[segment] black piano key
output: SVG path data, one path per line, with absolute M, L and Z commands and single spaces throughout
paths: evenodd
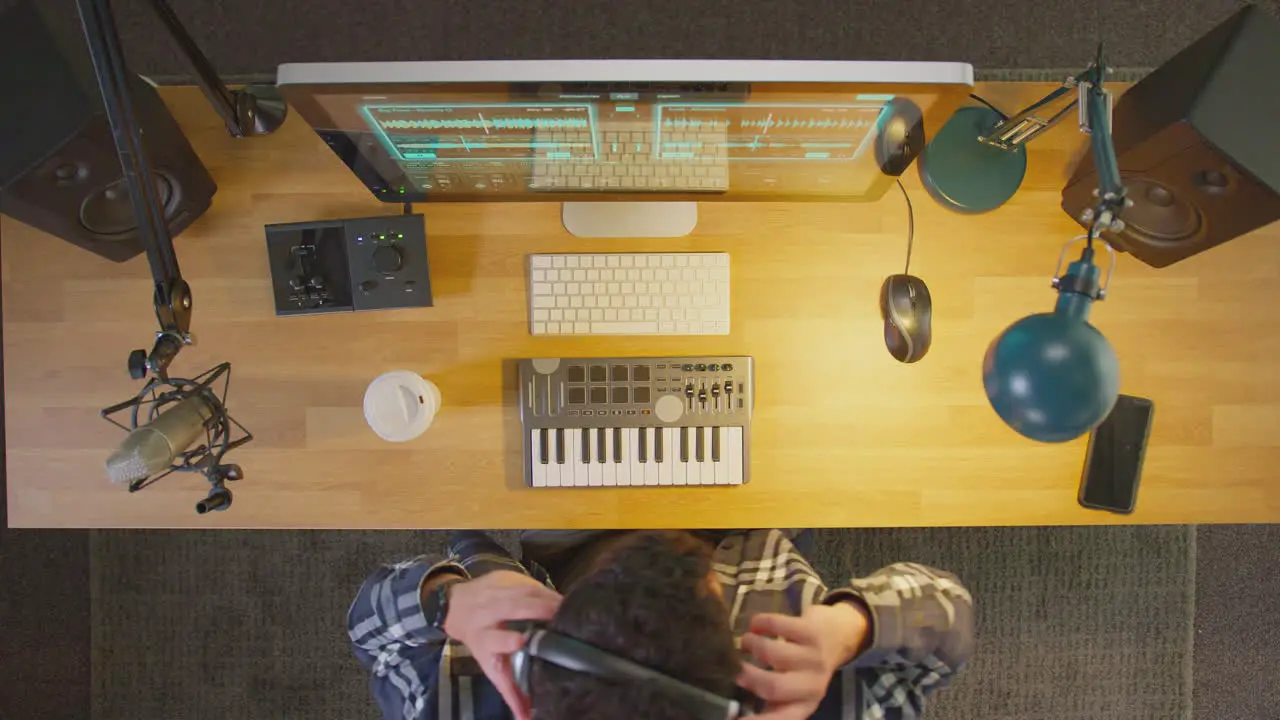
M 597 449 L 596 458 L 599 463 L 604 463 L 607 461 L 606 454 L 606 430 L 603 428 L 598 428 L 597 433 Z
M 557 428 L 556 431 L 555 447 L 556 455 L 556 462 L 561 465 L 565 463 L 565 430 L 562 428 Z
M 614 463 L 622 463 L 622 432 L 620 428 L 613 428 L 613 447 Z
M 688 427 L 680 427 L 680 460 L 683 464 L 689 462 L 689 444 Z
M 638 459 L 640 463 L 647 463 L 647 457 L 648 451 L 647 444 L 647 428 L 642 427 L 638 429 L 639 433 L 638 451 L 639 457 Z
M 581 432 L 581 459 L 582 463 L 590 463 L 591 459 L 591 447 L 590 428 L 583 428 Z
M 539 459 L 541 464 L 549 464 L 549 431 L 546 427 L 539 430 Z
M 654 428 L 654 456 L 656 462 L 661 463 L 664 461 L 664 456 L 663 437 L 664 433 L 663 428 Z
M 720 434 L 721 427 L 711 427 L 711 458 L 713 462 L 721 462 L 720 451 L 721 447 Z
M 697 462 L 703 462 L 705 458 L 705 447 L 704 428 L 702 427 L 695 428 L 696 436 L 696 452 L 695 457 Z

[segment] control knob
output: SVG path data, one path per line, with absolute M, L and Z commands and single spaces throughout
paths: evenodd
M 392 245 L 382 245 L 373 251 L 373 264 L 376 271 L 385 275 L 390 275 L 395 273 L 402 269 L 403 265 L 403 256 L 402 252 L 399 248 Z

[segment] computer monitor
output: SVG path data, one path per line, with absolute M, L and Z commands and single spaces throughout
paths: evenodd
M 562 201 L 567 229 L 586 236 L 677 236 L 693 229 L 697 202 L 752 201 L 864 201 L 879 199 L 972 90 L 972 66 L 963 63 L 730 60 L 540 60 L 532 61 L 414 62 L 284 64 L 279 68 L 278 83 L 285 98 L 376 197 L 389 202 Z M 668 202 L 661 208 L 641 203 Z

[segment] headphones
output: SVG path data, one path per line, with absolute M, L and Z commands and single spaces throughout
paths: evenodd
M 661 693 L 685 705 L 701 720 L 731 720 L 753 714 L 740 700 L 724 697 L 676 679 L 630 660 L 552 630 L 544 623 L 532 621 L 510 621 L 504 624 L 507 629 L 521 633 L 525 639 L 523 647 L 509 657 L 517 687 L 528 697 L 530 692 L 532 662 L 535 658 L 572 671 L 615 680 L 647 683 Z

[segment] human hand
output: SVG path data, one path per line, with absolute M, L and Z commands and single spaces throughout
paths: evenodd
M 751 617 L 749 632 L 741 639 L 742 648 L 754 658 L 773 669 L 768 671 L 745 662 L 737 683 L 767 703 L 764 713 L 758 716 L 762 720 L 803 720 L 810 717 L 824 697 L 832 675 L 841 666 L 853 659 L 862 646 L 870 626 L 865 608 L 846 602 L 830 606 L 814 604 L 799 617 L 768 613 Z
M 457 583 L 449 589 L 449 609 L 442 628 L 449 637 L 464 644 L 504 699 L 517 720 L 530 720 L 531 712 L 528 699 L 517 688 L 510 668 L 510 655 L 521 648 L 524 638 L 520 633 L 505 629 L 503 623 L 513 620 L 548 620 L 552 618 L 562 599 L 561 595 L 528 576 L 512 571 L 493 571 L 473 580 Z

